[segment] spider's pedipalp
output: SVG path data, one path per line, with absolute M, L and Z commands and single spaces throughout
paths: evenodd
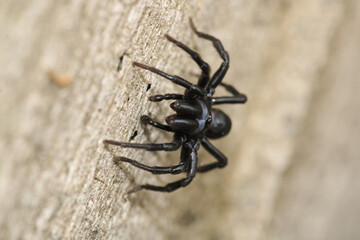
M 184 95 L 178 94 L 166 94 L 164 95 L 154 95 L 149 97 L 149 100 L 155 102 L 159 102 L 163 100 L 180 100 L 184 98 Z
M 142 116 L 141 116 L 140 120 L 143 125 L 147 125 L 148 124 L 156 128 L 158 128 L 165 131 L 172 132 L 176 132 L 167 125 L 162 124 L 155 121 L 150 118 L 149 116 L 144 115 Z

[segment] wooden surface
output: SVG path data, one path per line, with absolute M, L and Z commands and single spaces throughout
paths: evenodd
M 360 136 L 358 82 L 360 58 L 358 52 L 360 6 L 355 0 L 341 1 L 330 0 L 278 1 L 246 0 L 150 1 L 67 1 L 3 0 L 0 4 L 0 118 L 0 239 L 358 239 L 360 234 L 355 224 L 359 219 L 357 166 L 360 155 L 357 145 Z M 152 165 L 168 165 L 178 162 L 179 153 L 149 152 L 103 146 L 102 139 L 137 142 L 165 142 L 171 140 L 171 135 L 140 124 L 139 116 L 148 114 L 161 122 L 171 112 L 168 103 L 149 103 L 147 96 L 184 90 L 157 76 L 131 66 L 132 61 L 142 62 L 194 81 L 199 73 L 197 66 L 186 54 L 165 39 L 163 35 L 167 33 L 200 52 L 215 72 L 221 61 L 209 42 L 196 38 L 187 24 L 191 15 L 199 29 L 219 37 L 230 54 L 230 69 L 224 81 L 232 84 L 249 96 L 248 104 L 223 107 L 233 120 L 233 129 L 229 136 L 214 143 L 229 157 L 229 166 L 224 169 L 197 176 L 190 186 L 170 194 L 142 192 L 129 196 L 125 194 L 127 189 L 141 183 L 165 184 L 177 178 L 173 176 L 154 176 L 125 164 L 115 165 L 111 158 L 121 155 Z M 213 161 L 202 149 L 199 154 L 200 162 Z

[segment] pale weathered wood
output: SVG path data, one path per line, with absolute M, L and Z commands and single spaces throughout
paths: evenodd
M 275 205 L 287 194 L 278 194 L 283 182 L 283 174 L 292 163 L 294 152 L 302 152 L 296 146 L 307 115 L 313 104 L 312 96 L 331 53 L 331 42 L 344 17 L 343 9 L 347 1 L 327 1 L 315 0 L 293 1 L 232 0 L 152 1 L 43 1 L 3 0 L 0 4 L 0 82 L 0 152 L 0 239 L 266 239 L 279 233 L 274 217 L 284 210 Z M 176 178 L 172 176 L 153 176 L 125 164 L 115 166 L 111 160 L 114 155 L 123 155 L 153 165 L 169 165 L 178 161 L 179 153 L 154 153 L 111 147 L 105 148 L 101 141 L 106 138 L 128 142 L 137 130 L 132 142 L 162 142 L 171 140 L 171 136 L 155 129 L 142 127 L 138 120 L 141 115 L 149 114 L 160 121 L 171 112 L 167 103 L 156 104 L 148 102 L 147 97 L 153 94 L 183 91 L 155 74 L 131 67 L 133 59 L 195 81 L 199 70 L 189 57 L 162 37 L 166 32 L 201 52 L 203 57 L 210 62 L 214 71 L 221 61 L 209 42 L 196 38 L 188 26 L 188 16 L 193 17 L 198 28 L 219 37 L 230 54 L 231 66 L 225 81 L 234 85 L 249 96 L 249 102 L 243 106 L 228 106 L 224 107 L 234 120 L 231 135 L 215 143 L 229 158 L 229 167 L 198 176 L 189 187 L 170 194 L 140 192 L 129 197 L 124 194 L 129 187 L 146 182 L 164 184 Z M 201 150 L 200 157 L 201 162 L 214 160 Z

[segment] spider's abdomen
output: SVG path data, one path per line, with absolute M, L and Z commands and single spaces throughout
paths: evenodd
M 166 118 L 166 121 L 169 126 L 176 131 L 180 131 L 185 133 L 189 135 L 197 135 L 205 131 L 211 123 L 211 115 L 210 108 L 204 101 L 200 100 L 178 100 L 174 102 L 169 106 L 177 113 Z
M 230 132 L 231 126 L 231 120 L 223 111 L 216 109 L 212 109 L 212 122 L 206 134 L 206 136 L 213 139 L 220 138 L 226 135 Z

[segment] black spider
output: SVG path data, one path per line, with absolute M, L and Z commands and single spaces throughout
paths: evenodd
M 221 82 L 225 75 L 229 67 L 229 58 L 228 54 L 224 49 L 220 41 L 214 37 L 198 31 L 197 31 L 190 17 L 190 25 L 192 29 L 199 37 L 212 41 L 213 45 L 223 60 L 223 62 L 220 67 L 210 79 L 210 67 L 207 63 L 203 61 L 199 54 L 192 50 L 182 43 L 167 35 L 165 37 L 189 54 L 202 70 L 202 72 L 197 84 L 195 85 L 180 77 L 167 74 L 157 69 L 134 61 L 133 65 L 150 71 L 186 88 L 184 95 L 178 94 L 173 94 L 157 95 L 149 97 L 149 101 L 158 102 L 165 100 L 177 100 L 169 105 L 177 113 L 166 118 L 167 126 L 154 121 L 148 116 L 141 116 L 141 123 L 145 124 L 149 124 L 157 128 L 170 132 L 174 132 L 173 142 L 160 144 L 141 144 L 121 142 L 110 140 L 104 140 L 104 143 L 130 148 L 137 148 L 144 149 L 148 151 L 174 151 L 182 147 L 180 163 L 176 166 L 162 167 L 155 166 L 151 167 L 130 159 L 123 157 L 115 157 L 114 162 L 127 162 L 138 168 L 148 171 L 154 174 L 179 174 L 186 171 L 187 175 L 186 178 L 170 183 L 165 186 L 158 186 L 146 184 L 138 186 L 129 190 L 128 193 L 132 193 L 144 189 L 163 192 L 170 192 L 182 187 L 187 186 L 195 176 L 196 172 L 202 173 L 217 168 L 222 168 L 226 166 L 227 162 L 227 158 L 216 148 L 209 142 L 208 138 L 213 139 L 220 138 L 228 134 L 231 128 L 231 120 L 225 113 L 218 109 L 213 108 L 213 105 L 232 103 L 245 103 L 247 99 L 245 95 L 240 93 L 233 87 Z M 201 145 L 216 158 L 216 162 L 201 166 L 197 166 L 197 151 Z M 222 86 L 233 96 L 221 97 L 212 97 L 218 84 Z

